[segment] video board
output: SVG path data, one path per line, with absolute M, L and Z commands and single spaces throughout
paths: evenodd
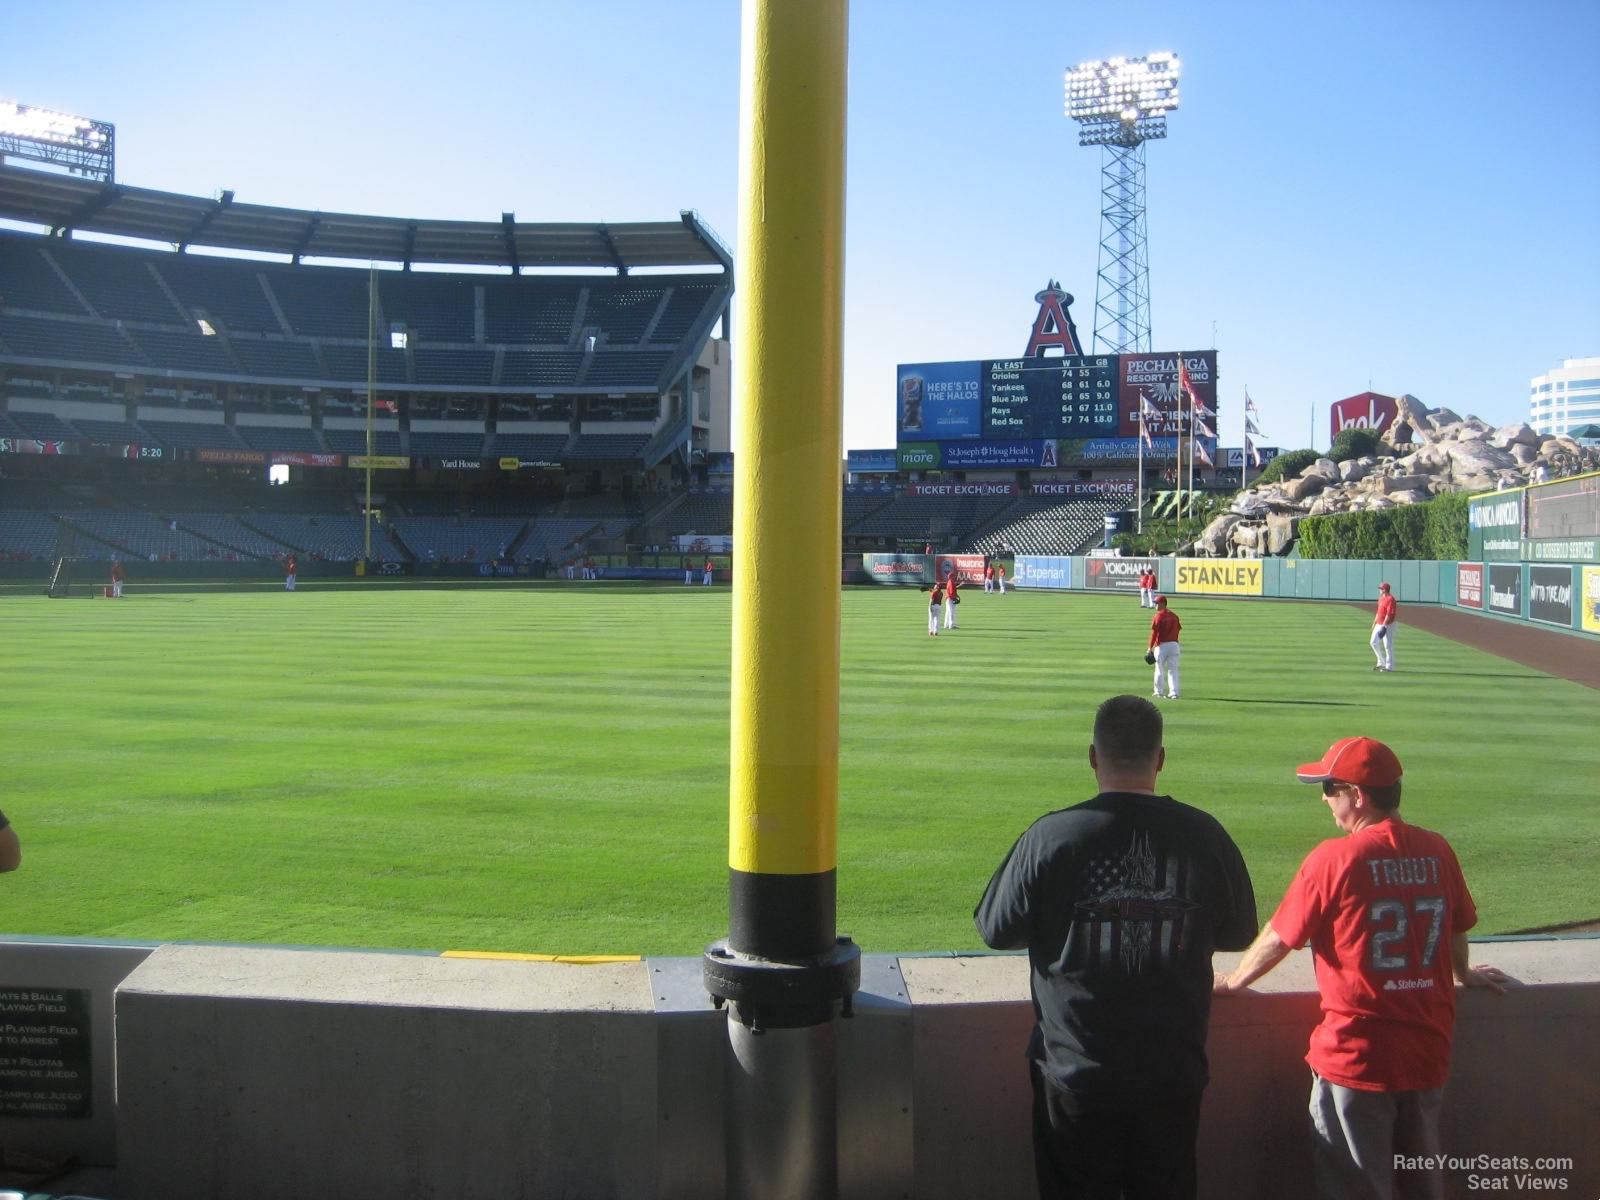
M 898 442 L 1032 442 L 1051 439 L 1131 438 L 1139 436 L 1141 402 L 1147 405 L 1147 427 L 1152 438 L 1181 436 L 1189 432 L 1188 400 L 1180 406 L 1178 380 L 1180 359 L 1202 404 L 1212 414 L 1207 423 L 1214 440 L 1217 408 L 1216 350 L 903 364 L 897 368 Z
M 1009 440 L 1085 437 L 1113 434 L 1118 424 L 1115 356 L 1103 355 L 904 365 L 899 368 L 900 438 Z

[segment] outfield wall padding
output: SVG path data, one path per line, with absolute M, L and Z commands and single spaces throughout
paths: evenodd
M 721 1200 L 723 1179 L 728 1017 L 708 1004 L 697 959 L 659 959 L 583 966 L 423 954 L 188 945 L 135 947 L 0 940 L 0 974 L 11 988 L 61 988 L 69 954 L 97 994 L 92 1036 L 116 1061 L 115 1108 L 74 1124 L 84 1133 L 115 1121 L 116 1195 L 125 1200 L 265 1200 L 299 1194 L 363 1200 L 405 1195 L 491 1200 L 520 1195 Z M 840 1196 L 845 1200 L 906 1196 L 929 1200 L 1033 1194 L 1025 1046 L 1032 1019 L 1025 955 L 865 956 L 854 1019 L 838 1021 Z M 1600 1159 L 1592 1151 L 1592 1118 L 1600 1106 L 1600 938 L 1479 941 L 1472 955 L 1518 980 L 1503 997 L 1478 989 L 1460 992 L 1453 1079 L 1446 1091 L 1442 1144 L 1447 1155 L 1570 1156 L 1573 1167 L 1540 1172 L 1566 1181 L 1565 1194 L 1600 1195 Z M 1209 1047 L 1211 1073 L 1200 1133 L 1201 1197 L 1311 1195 L 1304 1051 L 1318 1008 L 1309 956 L 1297 952 L 1245 994 L 1214 1000 Z M 0 1126 L 8 1152 L 72 1154 L 105 1164 L 104 1150 L 60 1142 L 60 1122 L 8 1117 Z M 1468 1167 L 1447 1174 L 1448 1194 L 1468 1194 Z

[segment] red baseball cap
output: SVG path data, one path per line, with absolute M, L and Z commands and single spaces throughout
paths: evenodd
M 1297 778 L 1302 782 L 1315 783 L 1333 780 L 1368 787 L 1388 787 L 1402 778 L 1402 767 L 1394 752 L 1383 743 L 1368 737 L 1351 737 L 1335 742 L 1318 762 L 1303 764 L 1296 769 Z
M 1154 603 L 1159 606 L 1167 606 L 1167 598 L 1163 595 L 1157 595 L 1154 599 Z
M 1387 592 L 1391 590 L 1391 586 L 1388 582 L 1380 583 L 1380 591 Z

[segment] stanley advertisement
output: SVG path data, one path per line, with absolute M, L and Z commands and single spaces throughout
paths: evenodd
M 1175 592 L 1192 593 L 1219 595 L 1248 595 L 1259 596 L 1263 594 L 1263 564 L 1256 560 L 1177 559 Z

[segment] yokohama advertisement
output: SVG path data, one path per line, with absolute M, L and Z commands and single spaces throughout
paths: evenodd
M 1520 618 L 1522 611 L 1522 564 L 1487 564 L 1488 574 L 1487 608 L 1493 612 Z
M 1481 610 L 1484 606 L 1484 564 L 1458 563 L 1457 570 L 1457 606 Z
M 1528 615 L 1531 620 L 1570 628 L 1573 624 L 1573 571 L 1571 566 L 1555 566 L 1533 565 L 1529 567 L 1529 594 Z
M 1139 589 L 1139 578 L 1144 573 L 1157 571 L 1156 559 L 1146 557 L 1123 558 L 1091 557 L 1085 560 L 1083 587 L 1095 590 L 1119 590 L 1136 593 Z

